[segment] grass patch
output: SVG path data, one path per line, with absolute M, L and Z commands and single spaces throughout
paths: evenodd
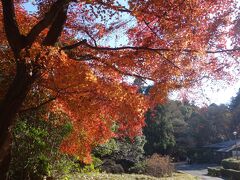
M 185 173 L 177 172 L 179 173 L 173 173 L 173 177 L 161 178 L 159 179 L 164 180 L 198 180 L 198 178 L 192 175 Z
M 86 174 L 75 174 L 68 177 L 69 180 L 81 179 L 82 180 L 197 180 L 197 178 L 189 174 L 181 173 L 173 173 L 173 176 L 171 177 L 158 178 L 150 176 L 145 175 L 131 174 L 116 174 L 98 173 L 88 173 Z

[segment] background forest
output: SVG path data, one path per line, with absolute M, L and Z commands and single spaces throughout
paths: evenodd
M 91 164 L 86 164 L 79 160 L 75 157 L 62 154 L 59 150 L 60 145 L 65 136 L 71 132 L 71 125 L 67 120 L 60 126 L 53 123 L 60 115 L 50 114 L 51 120 L 47 123 L 42 120 L 36 122 L 34 119 L 39 117 L 33 111 L 27 115 L 22 116 L 19 122 L 15 125 L 14 134 L 13 159 L 11 165 L 11 176 L 16 178 L 19 177 L 27 177 L 36 178 L 43 175 L 58 177 L 66 176 L 66 174 L 76 172 L 95 172 L 102 171 L 110 173 L 139 173 L 162 176 L 172 172 L 172 167 L 168 164 L 171 162 L 185 161 L 187 157 L 191 157 L 198 148 L 209 144 L 229 140 L 234 138 L 232 132 L 239 131 L 240 125 L 240 90 L 235 98 L 233 97 L 230 105 L 219 105 L 213 104 L 201 108 L 187 101 L 168 100 L 166 104 L 162 105 L 160 104 L 156 106 L 152 110 L 148 110 L 145 115 L 145 119 L 146 125 L 143 129 L 143 134 L 132 139 L 128 138 L 112 138 L 105 143 L 94 148 L 91 153 L 93 160 Z M 154 174 L 151 170 L 146 170 L 148 165 L 153 162 L 161 163 L 161 170 L 158 174 Z M 195 156 L 195 161 L 207 162 L 210 159 L 197 159 Z M 113 131 L 118 127 L 113 126 Z

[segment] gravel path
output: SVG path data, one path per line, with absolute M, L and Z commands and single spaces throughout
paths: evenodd
M 191 164 L 191 165 L 184 163 L 177 163 L 176 162 L 175 167 L 178 171 L 180 171 L 191 174 L 192 175 L 196 176 L 201 180 L 223 180 L 223 178 L 222 178 L 207 176 L 207 167 L 214 167 L 217 165 L 207 164 Z

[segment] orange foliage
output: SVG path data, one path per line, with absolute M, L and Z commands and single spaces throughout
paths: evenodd
M 51 30 L 51 25 L 43 29 L 30 45 L 22 48 L 17 58 L 13 54 L 4 31 L 3 20 L 0 21 L 0 81 L 1 85 L 0 92 L 0 98 L 3 98 L 15 74 L 15 65 L 16 61 L 23 61 L 27 66 L 30 77 L 36 70 L 38 75 L 31 87 L 22 109 L 33 107 L 37 106 L 50 98 L 54 100 L 47 104 L 50 111 L 62 111 L 70 118 L 73 125 L 73 133 L 62 143 L 61 150 L 67 153 L 77 155 L 88 163 L 91 159 L 90 154 L 92 147 L 102 143 L 114 136 L 128 136 L 133 137 L 139 134 L 144 123 L 144 114 L 145 110 L 156 103 L 163 103 L 170 91 L 184 87 L 189 87 L 205 77 L 216 78 L 231 77 L 231 73 L 226 69 L 232 65 L 229 55 L 235 56 L 239 49 L 238 45 L 232 46 L 236 49 L 225 50 L 227 38 L 233 38 L 232 43 L 238 41 L 231 36 L 238 30 L 235 25 L 240 23 L 236 19 L 235 0 L 190 0 L 186 1 L 174 0 L 165 1 L 153 0 L 131 0 L 128 4 L 114 3 L 114 1 L 87 0 L 77 2 L 65 1 L 71 4 L 68 8 L 67 20 L 57 42 L 47 46 L 42 42 Z M 22 5 L 25 1 L 14 1 L 16 15 L 20 33 L 25 37 L 37 25 L 40 19 L 44 19 L 46 12 L 51 11 L 51 7 L 62 0 L 37 0 L 35 5 L 39 10 L 33 14 L 29 14 Z M 149 97 L 138 93 L 138 87 L 130 82 L 129 77 L 153 81 L 155 86 L 150 90 Z M 115 31 L 122 32 L 122 36 L 128 37 L 128 45 L 113 48 L 112 41 L 107 42 L 102 40 L 116 34 Z M 118 127 L 115 133 L 111 130 L 114 124 Z M 3 19 L 2 6 L 0 16 Z M 76 42 L 75 46 L 68 46 Z

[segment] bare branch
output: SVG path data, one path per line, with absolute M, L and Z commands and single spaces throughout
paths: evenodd
M 83 31 L 91 38 L 94 43 L 94 44 L 97 48 L 97 43 L 95 39 L 94 40 L 93 36 L 86 30 Z
M 116 5 L 111 5 L 107 3 L 102 1 L 103 0 L 98 0 L 97 2 L 102 5 L 106 7 L 116 11 L 121 12 L 122 12 L 130 13 L 133 12 L 125 7 L 120 7 Z

